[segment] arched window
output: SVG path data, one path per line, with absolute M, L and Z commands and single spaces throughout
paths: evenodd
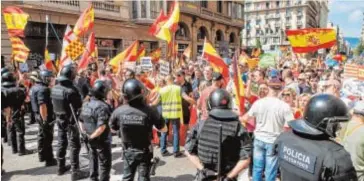
M 203 26 L 202 26 L 198 29 L 197 38 L 198 40 L 202 40 L 206 37 L 208 39 L 209 39 L 208 34 L 207 28 Z
M 224 41 L 224 35 L 222 31 L 221 30 L 217 30 L 216 33 L 215 41 L 220 42 L 220 41 Z
M 189 40 L 190 38 L 190 34 L 188 26 L 184 23 L 183 22 L 179 22 L 178 25 L 178 31 L 177 29 L 175 36 L 176 34 L 176 39 L 183 40 Z
M 235 33 L 233 31 L 231 34 L 230 32 L 229 39 L 229 43 L 235 43 L 236 39 Z

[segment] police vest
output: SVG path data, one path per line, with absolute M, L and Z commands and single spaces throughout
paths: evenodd
M 160 93 L 162 105 L 162 116 L 166 119 L 182 119 L 182 102 L 181 91 L 181 87 L 176 85 L 168 85 L 160 90 Z
M 223 172 L 225 173 L 232 169 L 238 161 L 239 159 L 240 145 L 240 141 L 237 140 L 236 136 L 238 132 L 239 127 L 238 125 L 240 124 L 237 120 L 233 121 L 219 121 L 210 117 L 209 117 L 203 126 L 199 135 L 198 142 L 198 156 L 206 168 L 217 171 L 218 158 L 219 142 L 219 125 L 222 125 L 222 164 Z
M 355 176 L 355 170 L 354 170 L 351 162 L 350 155 L 346 152 L 342 146 L 330 140 L 325 139 L 323 140 L 314 140 L 307 138 L 302 138 L 291 131 L 283 133 L 278 137 L 276 142 L 277 146 L 277 151 L 279 162 L 279 166 L 281 170 L 281 181 L 288 181 L 294 180 L 301 181 L 310 181 L 333 180 L 338 181 L 351 180 L 350 175 Z
M 13 113 L 15 116 L 18 115 L 20 116 L 20 112 L 21 107 L 24 103 L 26 97 L 25 90 L 19 87 L 2 87 L 3 91 L 4 89 L 4 94 L 6 97 L 7 102 L 8 100 L 8 105 L 13 109 Z

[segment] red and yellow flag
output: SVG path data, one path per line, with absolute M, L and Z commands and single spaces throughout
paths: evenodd
M 152 57 L 152 61 L 153 63 L 157 63 L 159 60 L 161 56 L 161 48 L 158 48 L 156 49 L 148 55 L 151 57 Z
M 137 57 L 137 53 L 138 45 L 139 44 L 138 40 L 137 40 L 133 42 L 129 47 L 109 61 L 109 65 L 110 65 L 117 69 L 119 68 L 120 64 L 126 60 L 127 61 L 136 61 Z
M 89 30 L 93 28 L 94 24 L 94 9 L 91 3 L 90 3 L 89 7 L 83 12 L 76 23 L 74 28 L 73 31 L 79 38 L 81 36 Z
M 237 55 L 234 55 L 232 62 L 233 64 L 233 68 L 234 76 L 233 76 L 235 91 L 234 89 L 236 102 L 239 107 L 240 116 L 241 114 L 242 116 L 245 112 L 245 87 L 242 78 L 241 74 L 238 68 L 238 60 Z
M 164 23 L 168 20 L 168 16 L 166 16 L 163 10 L 162 8 L 159 15 L 149 29 L 149 34 L 154 35 L 158 32 Z
M 137 56 L 137 60 L 140 60 L 141 57 L 145 57 L 146 51 L 144 45 L 140 45 L 139 52 L 138 50 Z
M 12 46 L 12 55 L 13 61 L 15 61 L 25 63 L 28 57 L 30 51 L 26 46 L 22 40 L 18 37 L 10 37 L 10 41 Z
M 191 45 L 190 45 L 184 50 L 183 54 L 186 58 L 191 59 L 191 53 L 192 53 L 191 49 Z
M 29 15 L 21 10 L 20 8 L 12 6 L 8 6 L 10 7 L 6 7 L 3 11 L 3 15 L 8 31 L 9 36 L 12 37 L 16 36 L 19 37 L 24 37 L 24 29 L 27 23 L 27 21 L 29 17 Z
M 253 50 L 251 55 L 252 59 L 254 57 L 259 57 L 261 53 L 261 52 L 260 48 L 256 48 L 254 49 Z
M 177 0 L 176 2 L 175 0 L 172 12 L 169 17 L 167 21 L 163 24 L 159 31 L 157 32 L 155 36 L 160 39 L 163 40 L 167 41 L 169 43 L 172 39 L 172 34 L 177 31 L 180 14 L 179 4 Z
M 334 29 L 318 28 L 307 28 L 309 29 L 290 30 L 286 30 L 286 34 L 289 40 L 293 50 L 293 52 L 298 53 L 304 53 L 317 51 L 318 49 L 325 48 L 329 48 L 335 45 L 336 43 L 336 33 Z
M 205 38 L 203 50 L 202 55 L 203 58 L 207 59 L 207 60 L 211 65 L 213 67 L 214 71 L 221 73 L 226 81 L 230 80 L 229 79 L 229 69 L 227 65 L 220 56 L 210 42 Z
M 47 70 L 52 71 L 54 70 L 54 67 L 51 59 L 50 58 L 49 52 L 47 48 L 45 49 L 44 58 L 45 56 L 44 60 L 44 64 Z
M 168 50 L 167 57 L 171 59 L 173 59 L 175 56 L 176 58 L 176 56 L 178 52 L 178 46 L 177 42 L 172 42 L 168 43 Z
M 96 52 L 95 38 L 95 34 L 96 33 L 92 32 L 91 33 L 89 36 L 88 41 L 86 45 L 86 49 L 83 53 L 82 57 L 79 62 L 78 67 L 78 71 L 82 70 L 87 68 L 87 66 L 96 54 L 95 52 Z
M 70 58 L 73 60 L 75 60 L 84 52 L 85 48 L 83 43 L 77 38 L 78 39 L 73 40 L 70 42 L 69 43 L 65 49 L 65 52 L 68 56 Z

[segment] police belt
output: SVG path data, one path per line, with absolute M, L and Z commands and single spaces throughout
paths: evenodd
M 130 143 L 126 143 L 124 142 L 125 149 L 124 147 L 125 150 L 131 149 L 129 150 L 135 150 L 133 149 L 146 152 L 150 152 L 149 146 L 144 146 L 146 145 L 140 146 L 142 145 L 137 145 Z

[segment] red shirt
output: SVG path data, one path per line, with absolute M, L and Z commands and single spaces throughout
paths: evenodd
M 207 101 L 209 97 L 209 96 L 214 90 L 218 89 L 218 88 L 214 86 L 209 86 L 211 87 L 208 87 L 202 92 L 200 97 L 197 103 L 197 107 L 201 109 L 201 114 L 202 112 L 201 119 L 202 120 L 207 120 L 208 116 L 208 112 Z

